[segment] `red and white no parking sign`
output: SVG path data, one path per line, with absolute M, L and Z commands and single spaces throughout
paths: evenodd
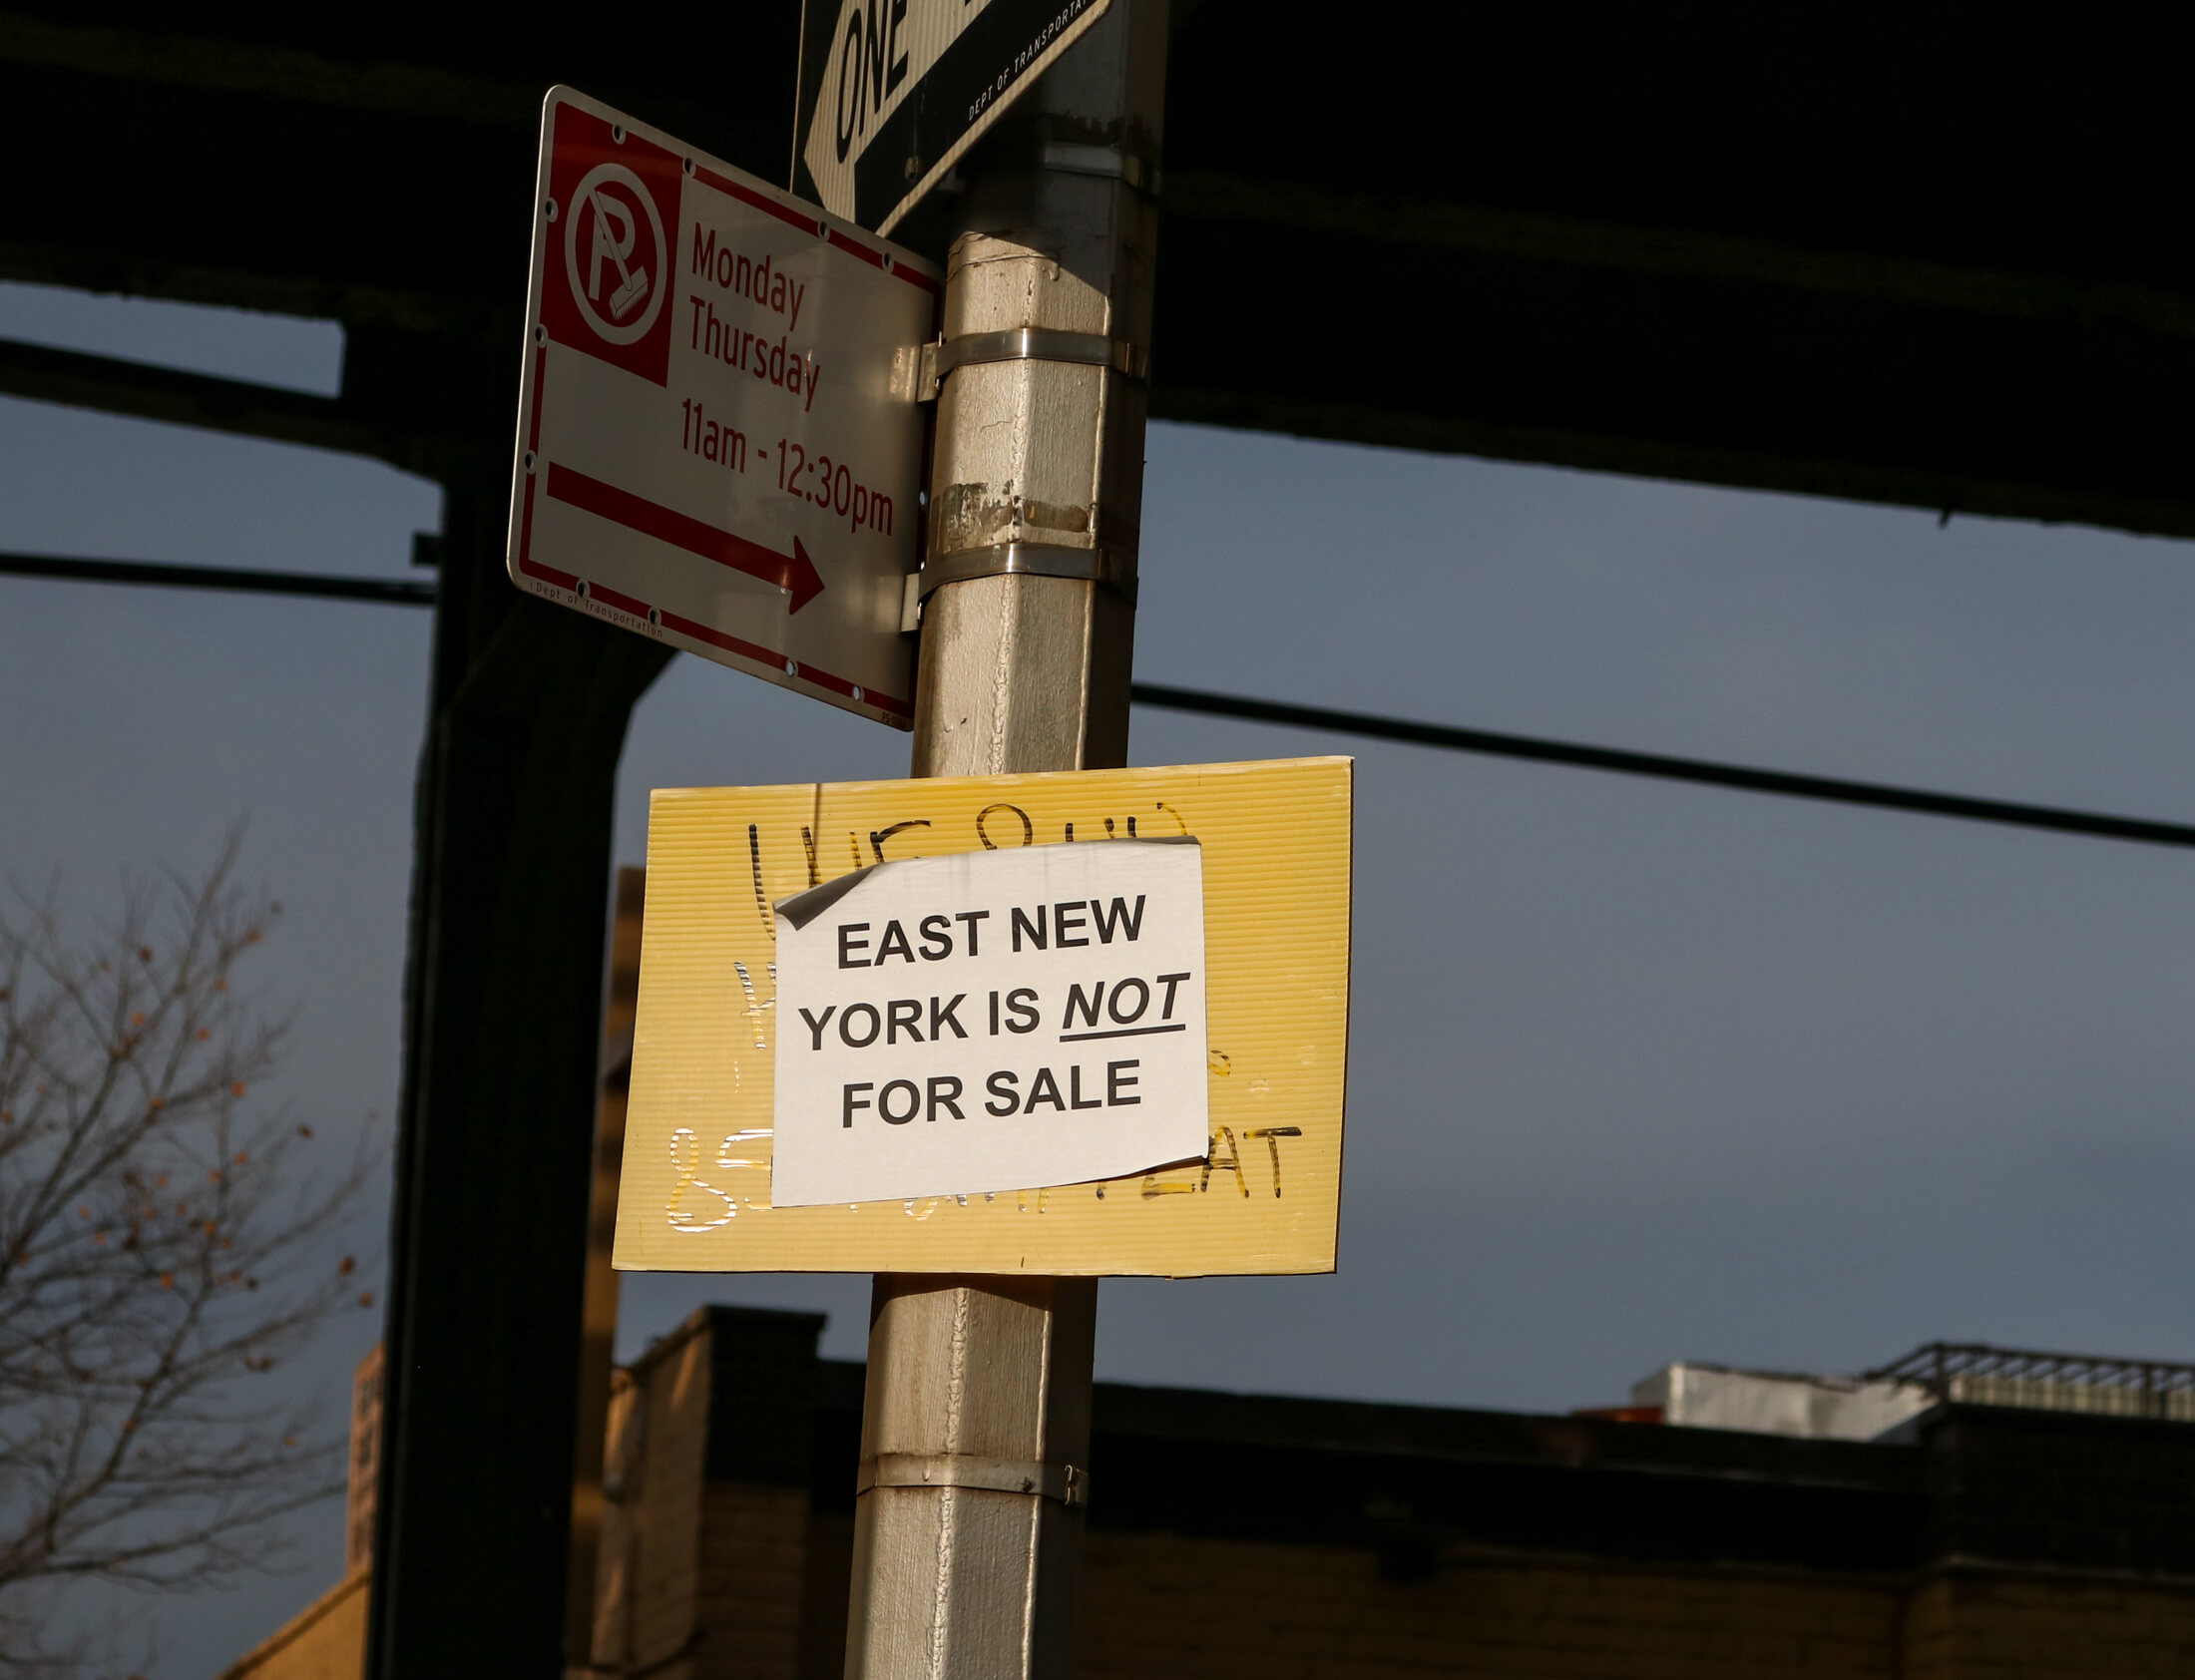
M 912 643 L 900 630 L 903 579 L 918 566 L 923 423 L 911 376 L 917 346 L 934 336 L 942 283 L 928 263 L 562 87 L 545 104 L 509 551 L 513 582 L 540 596 L 903 728 L 911 721 Z
M 644 338 L 662 314 L 667 266 L 662 217 L 648 188 L 633 171 L 617 163 L 602 163 L 588 172 L 573 191 L 563 245 L 570 292 L 594 334 L 612 344 L 629 344 Z

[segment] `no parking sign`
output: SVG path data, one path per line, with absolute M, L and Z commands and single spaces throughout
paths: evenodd
M 901 728 L 911 723 L 913 647 L 901 629 L 904 580 L 918 566 L 924 424 L 914 380 L 920 344 L 934 336 L 942 283 L 922 259 L 566 88 L 545 101 L 508 557 L 512 581 L 531 593 Z

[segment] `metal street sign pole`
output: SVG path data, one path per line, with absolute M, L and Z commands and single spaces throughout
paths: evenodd
M 1115 767 L 1125 760 L 1155 235 L 1155 184 L 1167 37 L 1165 0 L 1113 0 L 1104 17 L 1043 77 L 973 166 L 949 265 L 912 771 L 921 776 Z M 846 1673 L 853 1680 L 1033 1680 L 1067 1673 L 1081 1544 L 1097 1291 L 1095 1280 L 897 1274 L 875 1278 Z

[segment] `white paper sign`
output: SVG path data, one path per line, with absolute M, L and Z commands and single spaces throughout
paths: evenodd
M 1208 1145 L 1202 855 L 1194 840 L 1105 840 L 887 862 L 783 901 L 776 907 L 778 984 L 771 1204 L 787 1206 L 1017 1190 L 1128 1175 L 1204 1155 Z

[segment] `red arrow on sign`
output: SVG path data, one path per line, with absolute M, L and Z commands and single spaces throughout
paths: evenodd
M 789 612 L 796 613 L 823 591 L 824 584 L 797 535 L 793 538 L 791 555 L 785 555 L 555 462 L 548 466 L 547 496 L 789 592 Z

